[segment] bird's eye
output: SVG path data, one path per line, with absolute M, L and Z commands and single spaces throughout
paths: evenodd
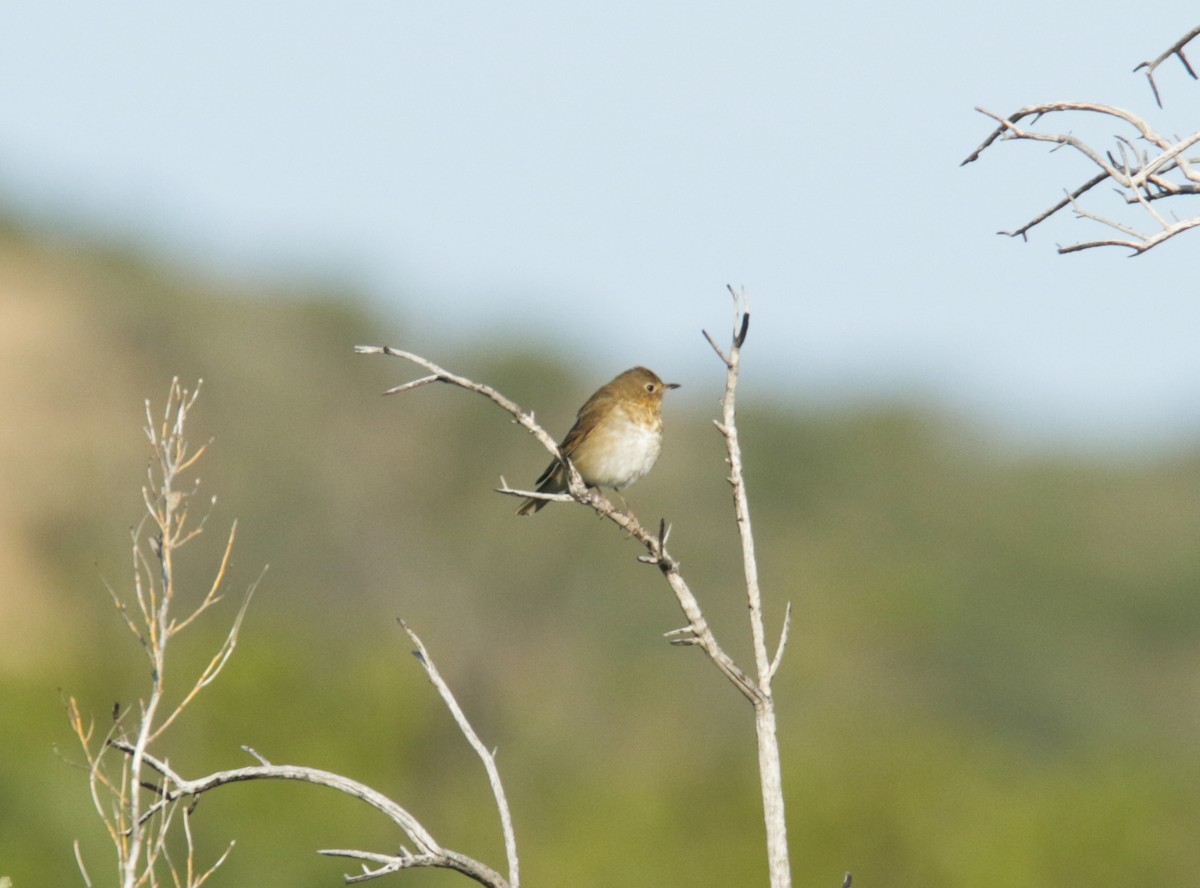
M 647 392 L 652 393 L 655 391 L 655 383 L 648 383 L 644 386 Z

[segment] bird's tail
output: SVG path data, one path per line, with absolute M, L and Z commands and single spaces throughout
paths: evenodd
M 537 480 L 537 493 L 558 493 L 564 491 L 566 487 L 562 465 L 556 462 L 551 464 Z M 533 514 L 540 510 L 547 504 L 547 500 L 527 498 L 521 504 L 516 511 L 516 515 L 525 516 Z
M 538 499 L 528 498 L 523 501 L 514 514 L 521 516 L 527 516 L 535 513 L 545 506 L 548 501 Z

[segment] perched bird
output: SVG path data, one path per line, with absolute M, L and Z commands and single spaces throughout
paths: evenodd
M 661 407 L 664 391 L 680 387 L 674 383 L 665 383 L 651 370 L 639 366 L 626 371 L 596 391 L 579 410 L 574 424 L 559 447 L 562 458 L 551 463 L 537 480 L 538 493 L 559 493 L 567 490 L 567 472 L 563 460 L 570 460 L 589 487 L 605 487 L 620 491 L 636 482 L 652 468 L 660 453 L 662 441 Z M 517 515 L 530 515 L 546 505 L 546 500 L 525 499 L 517 511 Z

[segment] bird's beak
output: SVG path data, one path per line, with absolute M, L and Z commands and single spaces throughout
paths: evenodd
M 666 383 L 665 388 L 669 390 L 672 389 L 676 389 L 681 387 L 681 385 L 677 383 Z

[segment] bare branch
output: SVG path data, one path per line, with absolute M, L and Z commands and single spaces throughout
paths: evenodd
M 396 386 L 383 392 L 384 395 L 390 395 L 399 394 L 422 386 L 434 382 L 439 381 L 439 377 L 435 375 L 431 375 L 416 379 L 408 383 Z
M 270 766 L 271 762 L 251 747 L 244 745 L 241 748 L 251 756 L 265 766 Z
M 1012 139 L 1047 142 L 1071 148 L 1101 169 L 1099 173 L 1023 226 L 1001 234 L 1026 238 L 1028 231 L 1069 205 L 1079 218 L 1086 218 L 1123 231 L 1130 238 L 1099 240 L 1058 248 L 1062 254 L 1099 246 L 1128 246 L 1138 254 L 1197 224 L 1191 220 L 1170 224 L 1150 206 L 1150 202 L 1178 196 L 1200 193 L 1200 173 L 1191 166 L 1200 160 L 1185 157 L 1183 153 L 1200 142 L 1200 131 L 1182 139 L 1170 139 L 1159 133 L 1138 115 L 1118 107 L 1086 102 L 1057 102 L 1028 106 L 1004 118 L 981 107 L 976 109 L 1000 124 L 975 151 L 963 161 L 964 165 L 978 159 L 981 153 L 995 141 Z M 1118 134 L 1116 156 L 1110 151 L 1103 155 L 1069 132 L 1038 132 L 1021 125 L 1021 121 L 1031 117 L 1035 122 L 1047 115 L 1069 112 L 1087 112 L 1117 119 L 1133 128 L 1140 139 L 1160 148 L 1157 154 L 1136 150 L 1128 137 Z M 1081 209 L 1075 201 L 1105 180 L 1112 180 L 1127 203 L 1140 205 L 1162 230 L 1153 234 L 1143 234 L 1129 227 Z M 1177 173 L 1184 181 L 1167 178 Z
M 766 831 L 769 874 L 772 888 L 790 888 L 791 878 L 778 739 L 771 679 L 778 666 L 783 650 L 782 639 L 773 662 L 769 660 L 766 646 L 757 563 L 736 418 L 736 393 L 740 363 L 740 353 L 748 332 L 749 313 L 745 294 L 729 287 L 734 306 L 733 336 L 727 362 L 726 387 L 722 403 L 722 419 L 715 424 L 725 440 L 734 502 L 734 513 L 741 545 L 744 575 L 757 677 L 754 699 L 760 782 Z
M 87 871 L 81 852 L 79 841 L 77 839 L 73 841 L 73 849 L 76 863 L 84 882 L 85 888 L 93 888 L 93 884 Z M 1 884 L 0 888 L 4 888 Z
M 702 330 L 703 335 L 720 359 L 728 366 L 729 359 L 707 331 L 708 330 Z
M 1062 209 L 1070 205 L 1074 199 L 1078 198 L 1097 185 L 1109 178 L 1108 173 L 1103 171 L 1083 185 L 1071 192 L 1063 199 L 1021 227 L 1012 231 L 1002 231 L 998 233 L 1011 237 L 1020 236 L 1027 240 L 1027 232 L 1040 223 Z
M 1146 68 L 1146 76 L 1159 108 L 1163 107 L 1161 97 L 1153 75 L 1157 67 L 1172 56 L 1177 56 L 1187 72 L 1193 79 L 1197 79 L 1197 74 L 1184 54 L 1183 49 L 1189 42 L 1200 35 L 1200 26 L 1197 26 L 1181 38 L 1174 44 L 1152 61 L 1145 61 L 1139 64 L 1132 70 L 1136 72 Z
M 418 850 L 418 857 L 406 854 L 388 856 L 371 852 L 322 852 L 382 861 L 389 861 L 396 866 L 387 872 L 414 866 L 429 866 L 455 870 L 493 888 L 510 888 L 509 883 L 487 866 L 464 855 L 443 848 L 416 818 L 400 805 L 372 788 L 342 775 L 319 769 L 288 765 L 259 765 L 215 772 L 196 779 L 184 779 L 164 761 L 144 752 L 143 761 L 166 779 L 160 791 L 160 799 L 147 810 L 144 817 L 148 818 L 187 797 L 197 797 L 216 788 L 234 783 L 258 780 L 290 780 L 328 787 L 363 802 L 381 812 L 401 829 Z M 136 752 L 136 746 L 125 741 L 113 741 L 113 747 L 131 756 Z
M 588 489 L 572 464 L 568 460 L 569 488 L 567 494 L 549 495 L 513 490 L 504 485 L 497 491 L 506 495 L 553 499 L 570 498 L 593 509 L 598 515 L 611 521 L 639 542 L 647 550 L 641 561 L 659 566 L 689 622 L 688 631 L 695 637 L 691 643 L 701 647 L 721 672 L 753 703 L 758 699 L 758 692 L 755 685 L 724 651 L 704 618 L 698 602 L 679 570 L 679 565 L 666 551 L 657 537 L 644 528 L 633 514 L 617 508 L 597 490 Z M 533 419 L 533 415 L 491 387 L 453 373 L 418 355 L 387 346 L 360 346 L 354 349 L 359 354 L 381 354 L 404 358 L 425 368 L 435 375 L 438 381 L 449 383 L 487 398 L 512 416 L 514 420 L 532 434 L 553 454 L 558 455 L 558 443 Z
M 772 660 L 767 678 L 773 678 L 779 667 L 787 644 L 791 622 L 791 617 L 792 611 L 791 604 L 789 601 L 785 607 L 785 613 L 780 637 L 776 652 Z
M 233 520 L 222 557 L 208 592 L 198 606 L 187 617 L 180 621 L 172 619 L 169 625 L 171 633 L 175 634 L 183 630 L 209 608 L 221 600 L 220 590 L 224 580 L 230 561 L 236 536 L 237 521 Z
M 418 355 L 386 346 L 360 346 L 355 347 L 356 354 L 380 354 L 403 358 L 430 371 L 433 375 L 389 390 L 387 394 L 400 392 L 416 385 L 436 381 L 452 384 L 484 396 L 511 415 L 517 423 L 533 434 L 552 455 L 558 455 L 558 443 L 535 422 L 532 413 L 526 413 L 516 404 L 491 387 L 452 373 Z
M 460 707 L 449 687 L 441 676 L 420 638 L 402 619 L 398 621 L 417 648 L 415 653 L 459 728 L 482 762 L 490 783 L 500 817 L 508 865 L 508 880 L 512 888 L 519 888 L 519 863 L 510 810 L 496 764 L 494 754 L 484 746 Z
M 503 495 L 517 497 L 523 499 L 535 499 L 550 502 L 574 502 L 578 499 L 570 493 L 551 493 L 535 491 L 528 491 L 509 487 L 502 477 L 500 487 L 493 488 L 494 491 Z
M 722 420 L 716 425 L 726 442 L 730 472 L 729 480 L 733 490 L 735 517 L 742 547 L 743 565 L 750 613 L 756 663 L 760 680 L 770 672 L 761 615 L 761 594 L 758 580 L 756 559 L 743 471 L 741 452 L 736 423 L 736 390 L 740 360 L 740 352 L 748 327 L 749 314 L 744 311 L 744 297 L 729 287 L 735 306 L 734 338 L 728 355 L 726 384 Z
M 1016 229 L 997 233 L 1028 240 L 1028 231 L 1070 205 L 1077 216 L 1127 233 L 1130 237 L 1101 239 L 1058 247 L 1061 254 L 1104 246 L 1128 247 L 1136 256 L 1197 225 L 1199 217 L 1170 223 L 1152 208 L 1152 202 L 1200 193 L 1200 173 L 1192 165 L 1200 163 L 1200 158 L 1186 158 L 1183 153 L 1200 142 L 1200 131 L 1184 138 L 1166 138 L 1139 115 L 1113 106 L 1084 102 L 1058 102 L 1027 106 L 1004 118 L 982 108 L 975 109 L 1000 123 L 960 165 L 972 163 L 995 141 L 1013 139 L 1048 142 L 1073 149 L 1101 170 L 1081 186 L 1068 190 L 1067 196 Z M 1041 132 L 1030 129 L 1046 115 L 1088 111 L 1120 120 L 1134 129 L 1138 138 L 1160 149 L 1157 154 L 1136 148 L 1128 136 L 1117 134 L 1117 151 L 1099 152 L 1070 132 Z M 1145 234 L 1081 208 L 1074 202 L 1101 182 L 1111 179 L 1127 205 L 1138 205 L 1158 226 L 1159 231 Z M 1140 63 L 1133 71 L 1144 70 L 1159 108 L 1163 104 L 1153 73 L 1169 57 L 1177 56 L 1190 76 L 1198 77 L 1184 53 L 1184 47 L 1200 34 L 1200 26 L 1191 30 L 1153 60 Z M 1020 123 L 1030 117 L 1028 127 Z
M 1064 254 L 1101 246 L 1116 246 L 1129 248 L 1136 254 L 1142 253 L 1164 242 L 1175 235 L 1200 225 L 1200 217 L 1196 217 L 1179 221 L 1152 236 L 1148 236 L 1138 240 L 1107 239 L 1081 243 L 1059 248 L 1059 252 Z

